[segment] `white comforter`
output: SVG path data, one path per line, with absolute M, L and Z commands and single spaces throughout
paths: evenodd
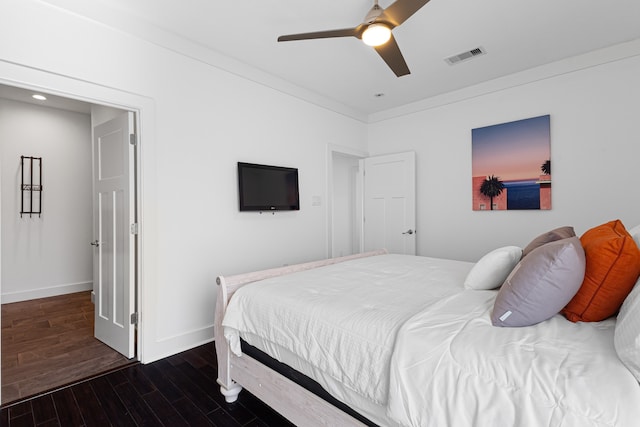
M 465 291 L 461 285 L 473 263 L 397 255 L 385 255 L 356 260 L 250 284 L 237 291 L 228 306 L 223 325 L 233 351 L 240 355 L 239 338 L 256 336 L 300 356 L 325 376 L 329 376 L 368 400 L 386 408 L 388 419 L 405 426 L 640 426 L 640 386 L 615 355 L 613 344 L 614 320 L 593 324 L 574 324 L 559 316 L 530 328 L 499 328 L 491 326 L 489 316 L 496 291 Z
M 292 352 L 311 363 L 317 369 L 373 402 L 384 406 L 388 399 L 388 367 L 398 330 L 411 316 L 448 295 L 453 295 L 461 290 L 455 283 L 461 284 L 472 264 L 456 261 L 398 255 L 385 255 L 359 259 L 253 283 L 238 290 L 230 301 L 223 323 L 225 334 L 235 354 L 240 354 L 239 334 L 248 333 L 256 335 Z
M 404 324 L 398 334 L 395 351 L 390 364 L 390 385 L 388 413 L 397 423 L 408 426 L 559 426 L 567 427 L 608 426 L 630 427 L 640 425 L 640 385 L 616 356 L 613 344 L 614 319 L 598 323 L 571 323 L 560 315 L 534 326 L 522 328 L 500 328 L 491 326 L 490 315 L 496 291 L 466 291 L 447 298 L 414 316 Z

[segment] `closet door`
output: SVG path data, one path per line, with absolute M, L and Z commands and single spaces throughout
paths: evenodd
M 416 255 L 415 202 L 415 152 L 410 152 L 365 158 L 364 163 L 364 245 L 365 251 L 384 248 L 393 253 Z

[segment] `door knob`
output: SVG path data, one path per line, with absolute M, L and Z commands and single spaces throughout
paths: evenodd
M 411 229 L 410 229 L 406 231 L 401 234 L 407 234 L 411 235 L 415 233 L 417 231 L 415 231 Z
M 89 243 L 93 246 L 99 247 L 100 243 L 98 240 L 96 240 L 92 242 Z

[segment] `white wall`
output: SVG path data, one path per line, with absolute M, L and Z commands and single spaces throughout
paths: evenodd
M 91 105 L 91 119 L 92 139 L 93 141 L 93 129 L 97 126 L 115 118 L 124 113 L 126 111 L 119 109 L 113 108 L 101 105 Z
M 0 80 L 18 85 L 38 86 L 63 94 L 86 97 L 99 103 L 107 96 L 109 106 L 139 108 L 141 125 L 142 245 L 143 249 L 141 330 L 142 360 L 148 362 L 212 339 L 216 275 L 231 274 L 325 257 L 327 253 L 327 143 L 363 150 L 366 142 L 366 126 L 361 122 L 316 106 L 221 69 L 216 64 L 217 56 L 187 45 L 185 50 L 199 53 L 197 59 L 165 49 L 34 0 L 10 0 L 0 5 L 3 24 L 0 28 L 0 39 L 14 42 L 0 44 Z M 299 168 L 301 211 L 272 215 L 238 212 L 236 161 L 274 164 Z M 313 196 L 319 196 L 323 204 L 312 207 Z
M 88 244 L 91 240 L 91 166 L 90 115 L 47 108 L 0 98 L 0 148 L 2 193 L 2 302 L 6 303 L 92 289 L 92 250 Z M 20 155 L 43 158 L 43 171 L 42 216 L 20 215 Z
M 550 73 L 543 67 L 525 76 L 530 82 L 514 85 L 515 77 L 491 83 L 493 89 L 484 94 L 479 94 L 481 88 L 471 88 L 459 94 L 457 100 L 446 99 L 439 105 L 379 121 L 369 127 L 369 151 L 371 155 L 412 150 L 417 153 L 417 208 L 418 254 L 423 255 L 475 260 L 494 247 L 511 244 L 524 246 L 535 236 L 557 226 L 572 225 L 579 235 L 589 228 L 606 221 L 618 218 L 630 228 L 640 223 L 640 199 L 636 188 L 640 180 L 640 135 L 637 124 L 640 118 L 640 58 L 637 43 L 631 48 L 631 57 L 589 66 L 588 60 L 599 61 L 603 54 L 594 54 L 587 58 L 569 60 L 581 64 L 580 69 L 561 73 Z M 471 211 L 471 129 L 537 116 L 551 114 L 551 156 L 553 168 L 552 211 Z

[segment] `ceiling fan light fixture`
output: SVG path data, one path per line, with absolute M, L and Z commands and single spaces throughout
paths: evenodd
M 362 41 L 366 44 L 373 47 L 382 45 L 390 39 L 391 35 L 391 30 L 386 25 L 378 23 L 373 24 L 369 25 L 362 35 Z

